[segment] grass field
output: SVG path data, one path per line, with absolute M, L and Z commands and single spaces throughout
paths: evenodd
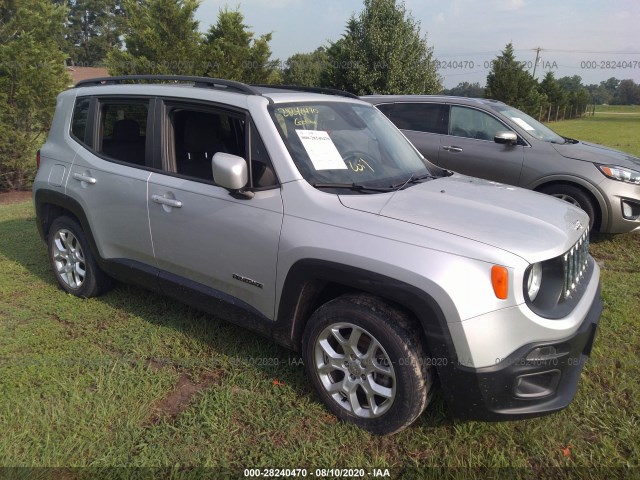
M 0 469 L 0 477 L 87 478 L 136 475 L 140 478 L 216 476 L 221 473 L 242 476 L 243 468 L 335 468 L 390 468 L 392 476 L 444 478 L 461 475 L 465 478 L 615 478 L 640 474 L 640 356 L 640 235 L 603 236 L 590 247 L 602 269 L 602 285 L 605 308 L 592 356 L 585 368 L 575 400 L 566 410 L 543 418 L 503 423 L 458 422 L 449 418 L 446 406 L 438 394 L 417 423 L 397 436 L 380 438 L 335 420 L 315 398 L 296 355 L 242 329 L 140 289 L 121 285 L 99 299 L 83 300 L 66 294 L 56 287 L 44 246 L 38 237 L 32 205 L 28 200 L 0 206 L 0 463 L 4 467 L 65 467 L 61 470 Z M 639 119 L 620 126 L 617 116 L 597 117 L 552 124 L 558 132 L 640 153 Z M 161 467 L 169 470 L 112 470 L 104 467 Z M 636 136 L 621 134 L 627 128 L 636 130 Z M 606 138 L 592 137 L 602 128 Z
M 549 123 L 547 125 L 558 133 L 565 136 L 609 146 L 640 157 L 640 106 L 598 106 L 595 116 L 588 116 L 583 118 Z M 599 109 L 603 109 L 602 113 Z
M 597 105 L 595 111 L 597 115 L 599 113 L 604 114 L 635 114 L 640 115 L 640 105 Z

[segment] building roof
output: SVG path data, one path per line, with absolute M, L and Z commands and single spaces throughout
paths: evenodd
M 90 67 L 68 66 L 66 71 L 71 75 L 73 85 L 77 84 L 79 81 L 94 78 L 101 77 L 105 77 L 109 76 L 106 68 L 102 67 Z

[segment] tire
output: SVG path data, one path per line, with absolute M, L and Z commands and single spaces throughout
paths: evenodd
M 60 287 L 67 292 L 79 297 L 87 298 L 97 296 L 106 291 L 111 285 L 111 280 L 97 265 L 83 231 L 79 224 L 71 218 L 66 216 L 62 216 L 55 219 L 49 230 L 48 241 L 48 249 L 49 257 L 55 277 Z
M 597 212 L 593 202 L 587 193 L 578 187 L 564 184 L 557 184 L 555 185 L 551 185 L 540 190 L 541 192 L 555 197 L 568 202 L 580 208 L 588 214 L 589 218 L 589 229 L 592 230 L 596 220 Z
M 351 422 L 375 434 L 384 435 L 396 433 L 413 423 L 424 410 L 429 402 L 434 377 L 418 334 L 407 315 L 377 298 L 362 294 L 342 296 L 323 305 L 311 316 L 303 337 L 303 357 L 306 372 L 321 399 L 333 414 L 342 420 Z

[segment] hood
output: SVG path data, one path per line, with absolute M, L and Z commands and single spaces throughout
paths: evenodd
M 640 169 L 640 158 L 631 155 L 627 153 L 600 145 L 586 142 L 579 141 L 576 143 L 556 144 L 552 144 L 553 148 L 561 155 L 568 158 L 602 164 L 613 164 L 637 170 Z
M 445 232 L 508 251 L 521 257 L 531 263 L 557 256 L 567 251 L 577 240 L 589 223 L 586 213 L 564 201 L 528 190 L 455 174 L 450 177 L 428 181 L 393 193 L 378 195 L 340 195 L 340 201 L 346 207 Z

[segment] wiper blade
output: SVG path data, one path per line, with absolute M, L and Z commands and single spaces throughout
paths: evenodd
M 406 181 L 391 185 L 391 189 L 401 189 L 405 187 L 410 184 L 415 184 L 427 179 L 433 179 L 440 178 L 431 174 L 427 174 L 419 175 L 412 174 Z
M 388 192 L 394 189 L 390 187 L 377 187 L 369 186 L 353 183 L 315 183 L 311 184 L 316 188 L 326 188 L 347 189 L 357 191 L 367 191 Z

